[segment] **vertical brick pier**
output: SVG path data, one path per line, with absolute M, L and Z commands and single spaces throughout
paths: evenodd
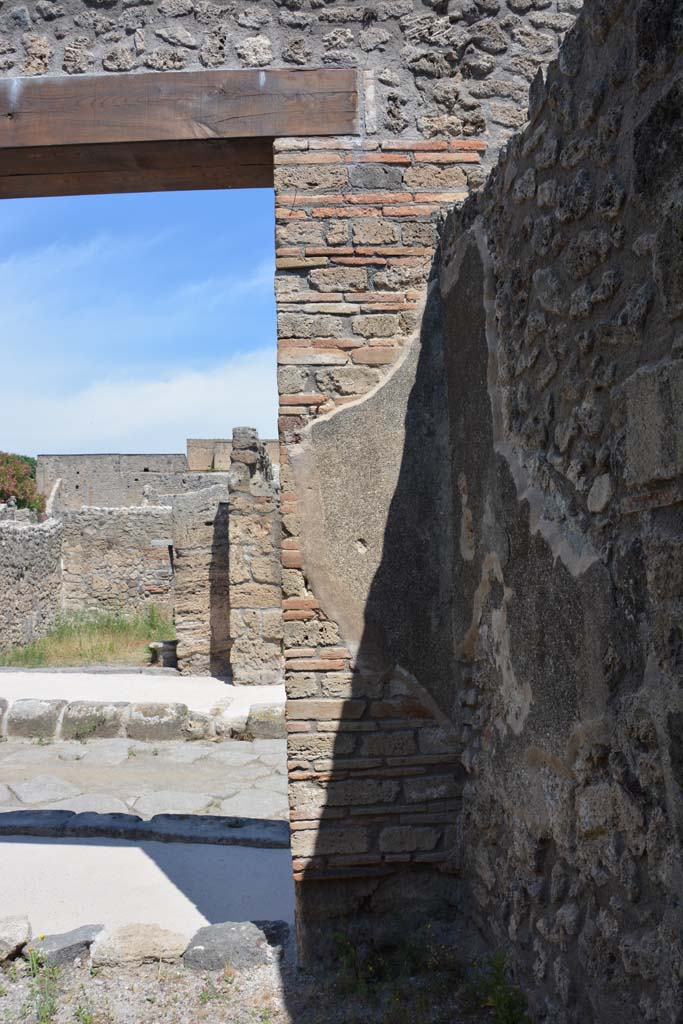
M 297 886 L 300 949 L 306 959 L 324 954 L 331 933 L 343 925 L 364 934 L 382 927 L 382 908 L 397 920 L 410 912 L 411 893 L 405 889 L 405 873 L 410 871 L 413 893 L 423 906 L 457 899 L 457 837 L 453 826 L 461 790 L 460 743 L 424 691 L 406 672 L 378 670 L 357 661 L 329 610 L 321 606 L 307 576 L 292 461 L 312 422 L 372 392 L 390 375 L 419 329 L 441 212 L 465 198 L 485 145 L 479 140 L 387 141 L 336 139 L 283 139 L 275 142 L 278 344 L 283 533 L 282 568 L 293 867 Z

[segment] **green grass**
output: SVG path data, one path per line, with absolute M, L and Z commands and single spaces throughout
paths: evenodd
M 483 963 L 476 966 L 467 982 L 463 992 L 465 1008 L 472 1012 L 485 1011 L 493 1024 L 531 1024 L 527 1011 L 527 1002 L 520 988 L 514 984 L 509 976 L 507 961 L 504 955 L 499 953 L 489 958 Z
M 129 616 L 119 613 L 104 613 L 94 614 L 78 613 L 63 617 L 46 636 L 25 646 L 0 650 L 0 666 L 31 668 L 109 664 L 144 665 L 150 662 L 149 642 L 153 641 L 173 639 L 176 632 L 171 619 L 153 605 L 142 613 Z

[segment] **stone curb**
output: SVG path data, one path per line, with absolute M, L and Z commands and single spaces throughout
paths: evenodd
M 19 738 L 49 741 L 109 738 L 126 738 L 139 741 L 196 740 L 223 741 L 233 739 L 284 739 L 286 735 L 284 704 L 254 705 L 239 714 L 231 713 L 230 707 L 213 709 L 210 713 L 192 711 L 186 704 L 171 702 L 64 701 L 57 699 L 19 699 L 10 704 L 0 697 L 0 740 Z
M 134 923 L 110 928 L 99 925 L 86 925 L 68 932 L 31 938 L 32 928 L 28 918 L 0 918 L 0 932 L 6 940 L 0 955 L 0 964 L 6 964 L 20 957 L 27 959 L 36 952 L 44 963 L 53 966 L 68 964 L 87 956 L 93 966 L 128 967 L 151 962 L 182 962 L 192 970 L 221 970 L 230 965 L 240 970 L 284 960 L 291 947 L 291 929 L 286 921 L 254 921 L 228 922 L 201 927 L 189 940 L 188 935 L 168 931 L 155 924 Z
M 135 841 L 150 840 L 169 842 L 250 847 L 266 849 L 288 849 L 290 844 L 289 822 L 264 819 L 229 817 L 210 815 L 185 815 L 161 814 L 146 821 L 133 814 L 104 814 L 55 810 L 27 810 L 0 812 L 0 836 L 35 836 L 57 838 L 109 838 Z

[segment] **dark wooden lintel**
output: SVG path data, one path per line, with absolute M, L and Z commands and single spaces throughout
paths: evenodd
M 250 70 L 204 71 L 0 79 L 0 148 L 129 142 L 175 141 L 179 140 L 355 134 L 357 130 L 357 73 L 349 69 Z
M 27 197 L 200 189 L 273 187 L 273 168 L 272 139 L 202 140 L 192 141 L 33 147 L 0 151 L 0 198 L 23 198 Z

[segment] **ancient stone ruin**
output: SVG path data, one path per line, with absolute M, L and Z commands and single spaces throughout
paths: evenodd
M 683 745 L 682 635 L 683 461 L 681 12 L 678 0 L 500 0 L 384 0 L 378 3 L 277 0 L 249 3 L 44 0 L 1 13 L 5 75 L 66 77 L 175 71 L 259 69 L 259 83 L 280 68 L 356 71 L 356 120 L 343 136 L 313 125 L 295 135 L 270 128 L 276 208 L 284 650 L 288 706 L 291 823 L 300 955 L 309 962 L 330 954 L 337 931 L 382 946 L 424 926 L 439 927 L 465 958 L 482 949 L 504 950 L 530 998 L 533 1018 L 558 1024 L 680 1021 L 683 1002 Z M 237 511 L 253 501 L 268 519 L 271 501 L 244 458 Z M 239 624 L 265 630 L 267 614 L 253 598 L 254 575 L 236 582 L 246 601 Z M 15 183 L 11 194 L 30 194 L 31 181 Z M 203 122 L 202 141 L 221 133 Z
M 228 676 L 237 684 L 271 684 L 282 680 L 282 616 L 280 594 L 280 521 L 277 470 L 267 451 L 276 454 L 275 443 L 262 443 L 253 429 L 237 427 L 231 440 L 189 440 L 187 455 L 40 455 L 37 466 L 37 488 L 47 499 L 48 520 L 41 522 L 26 510 L 0 506 L 0 626 L 3 646 L 21 645 L 46 634 L 62 613 L 109 611 L 131 613 L 152 605 L 172 616 L 176 624 L 178 665 L 182 674 Z

